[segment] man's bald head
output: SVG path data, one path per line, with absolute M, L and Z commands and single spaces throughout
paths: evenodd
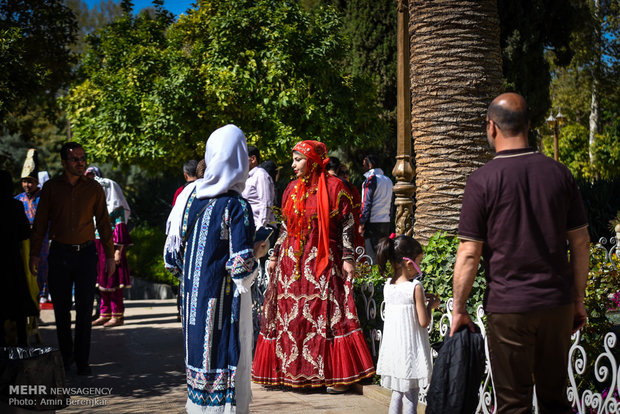
M 524 98 L 518 93 L 503 93 L 493 100 L 488 109 L 487 116 L 487 120 L 493 120 L 496 125 L 502 132 L 504 136 L 509 137 L 521 134 L 527 134 L 529 127 L 529 112 Z

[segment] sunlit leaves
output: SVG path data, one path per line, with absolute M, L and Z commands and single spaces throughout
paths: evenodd
M 264 1 L 204 2 L 171 26 L 147 15 L 123 16 L 90 39 L 90 47 L 82 63 L 83 82 L 73 88 L 65 101 L 76 137 L 84 142 L 88 150 L 100 159 L 121 163 L 131 162 L 153 169 L 177 165 L 187 158 L 196 156 L 204 147 L 205 140 L 214 129 L 228 123 L 235 123 L 245 131 L 249 142 L 259 146 L 266 157 L 281 161 L 287 159 L 295 142 L 301 139 L 319 139 L 332 148 L 344 145 L 361 145 L 370 141 L 379 127 L 378 110 L 374 103 L 374 93 L 364 81 L 346 74 L 340 64 L 343 52 L 338 34 L 339 21 L 332 9 L 301 10 L 296 3 Z

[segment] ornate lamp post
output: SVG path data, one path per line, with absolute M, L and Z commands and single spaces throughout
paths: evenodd
M 411 112 L 409 68 L 410 63 L 409 54 L 409 11 L 408 0 L 398 0 L 397 81 L 397 161 L 392 172 L 397 181 L 393 190 L 396 195 L 395 205 L 396 209 L 396 233 L 413 236 L 413 195 L 415 188 L 411 182 L 414 172 L 411 162 Z
M 554 158 L 557 162 L 559 159 L 559 147 L 558 143 L 559 139 L 559 132 L 564 122 L 566 117 L 561 113 L 560 109 L 555 117 L 550 112 L 550 116 L 546 120 L 548 126 L 552 129 L 554 136 Z

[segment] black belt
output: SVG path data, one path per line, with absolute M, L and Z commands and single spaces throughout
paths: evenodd
M 75 252 L 79 252 L 84 249 L 93 245 L 94 245 L 94 241 L 90 240 L 84 243 L 80 244 L 66 244 L 58 242 L 54 240 L 53 239 L 51 245 L 57 248 L 67 251 Z

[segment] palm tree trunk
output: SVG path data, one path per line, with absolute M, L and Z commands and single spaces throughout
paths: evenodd
M 487 143 L 484 125 L 487 107 L 491 100 L 501 92 L 503 80 L 502 76 L 497 1 L 491 0 L 410 0 L 409 7 L 410 63 L 411 93 L 412 97 L 411 120 L 414 147 L 416 178 L 416 202 L 414 232 L 416 238 L 425 241 L 437 231 L 445 231 L 456 235 L 464 186 L 468 175 L 489 160 L 492 155 Z

